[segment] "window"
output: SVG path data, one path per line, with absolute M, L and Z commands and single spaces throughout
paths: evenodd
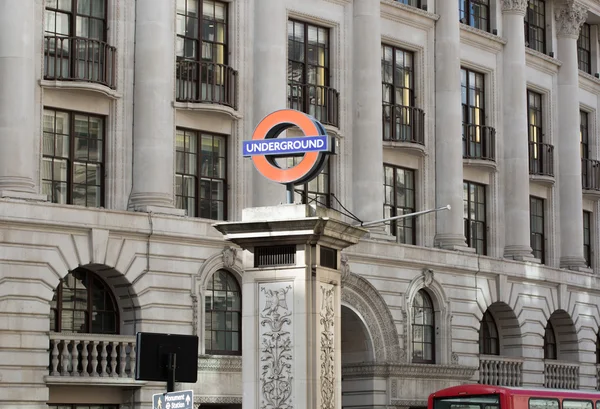
M 384 217 L 387 218 L 415 212 L 415 171 L 413 170 L 388 165 L 384 165 Z M 405 244 L 416 244 L 416 237 L 415 218 L 412 217 L 391 221 L 387 228 L 389 234 L 396 236 L 397 242 Z
M 478 184 L 471 182 L 464 182 L 463 186 L 465 234 L 468 246 L 476 249 L 477 254 L 484 255 L 487 253 L 487 242 L 486 238 L 487 234 L 486 217 L 486 190 L 485 185 Z
M 304 204 L 316 203 L 318 205 L 326 207 L 331 207 L 331 193 L 330 178 L 331 166 L 330 157 L 327 156 L 325 165 L 317 177 L 307 183 L 294 186 L 296 197 Z M 287 168 L 297 165 L 304 157 L 289 157 L 279 162 L 283 162 L 282 167 Z
M 425 290 L 419 290 L 415 296 L 412 305 L 412 329 L 413 363 L 435 363 L 435 349 L 434 345 L 435 335 L 434 310 L 432 300 Z
M 459 0 L 459 16 L 462 23 L 476 28 L 488 32 L 490 31 L 490 13 L 489 0 Z
M 117 304 L 112 292 L 102 279 L 92 272 L 82 269 L 78 269 L 69 273 L 61 282 L 55 291 L 51 306 L 50 329 L 56 332 L 110 334 L 119 334 L 119 317 Z
M 205 350 L 207 354 L 222 355 L 241 355 L 241 293 L 239 285 L 237 281 L 231 273 L 223 270 L 219 270 L 209 279 L 206 290 L 205 297 Z
M 226 220 L 227 206 L 226 200 L 227 196 L 227 160 L 226 137 L 207 133 L 178 128 L 176 132 L 176 208 L 185 209 L 189 217 L 199 217 L 216 220 Z
M 596 364 L 600 364 L 600 330 L 597 334 L 596 345 Z M 598 402 L 599 404 L 600 402 L 600 401 Z M 597 407 L 598 409 L 598 404 Z
M 531 174 L 546 175 L 553 176 L 553 146 L 549 144 L 544 143 L 544 134 L 542 108 L 542 95 L 538 93 L 528 90 L 527 96 L 528 110 L 528 127 L 529 149 L 529 165 Z
M 528 127 L 529 141 L 535 143 L 539 143 L 543 142 L 543 135 L 542 112 L 542 95 L 536 92 L 528 90 L 527 96 L 528 110 Z
M 464 68 L 461 68 L 461 75 L 462 120 L 463 126 L 463 156 L 467 158 L 483 158 L 487 157 L 486 150 L 488 141 L 484 134 L 485 116 L 485 108 L 484 75 Z
M 581 28 L 577 43 L 578 57 L 578 64 L 579 70 L 583 71 L 586 73 L 591 74 L 591 57 L 590 24 L 584 23 Z
M 545 260 L 545 242 L 544 199 L 531 196 L 530 199 L 530 231 L 531 237 L 530 244 L 532 248 L 534 257 L 541 260 L 543 264 Z
M 107 36 L 107 7 L 106 0 L 47 0 L 45 12 L 45 77 L 50 79 L 73 80 L 80 80 L 103 83 L 114 88 L 114 75 L 115 49 L 106 44 Z
M 544 53 L 546 52 L 545 26 L 546 26 L 545 0 L 528 0 L 528 7 L 524 18 L 525 38 L 526 46 L 534 50 Z
M 555 360 L 557 359 L 557 348 L 555 332 L 552 324 L 549 320 L 545 329 L 544 342 L 544 359 Z
M 324 123 L 328 123 L 333 114 L 327 110 L 333 109 L 332 91 L 329 87 L 330 51 L 329 46 L 329 29 L 300 21 L 288 20 L 288 103 L 290 108 L 299 110 L 313 116 Z
M 593 409 L 594 405 L 591 401 L 577 400 L 568 399 L 564 399 L 562 402 L 562 408 L 565 409 Z
M 591 247 L 591 229 L 592 213 L 588 211 L 583 211 L 583 236 L 584 256 L 587 266 L 590 267 L 592 266 L 591 261 L 591 256 L 592 252 Z
M 484 315 L 480 323 L 479 340 L 479 353 L 485 355 L 499 355 L 500 351 L 499 348 L 499 337 L 496 322 L 488 309 Z
M 584 111 L 580 111 L 580 136 L 581 158 L 584 159 L 589 159 L 589 123 L 588 119 L 589 119 L 588 113 Z
M 533 399 L 529 399 L 529 409 L 559 409 L 559 402 L 557 399 L 541 398 L 531 398 Z
M 382 86 L 383 120 L 383 140 L 393 140 L 423 143 L 420 133 L 422 127 L 421 110 L 414 108 L 415 99 L 414 76 L 414 53 L 390 46 L 382 45 Z
M 416 7 L 421 7 L 421 1 L 419 0 L 396 0 L 397 2 L 411 6 Z
M 71 204 L 92 207 L 102 207 L 104 202 L 104 118 L 83 113 L 62 111 L 44 108 L 43 142 L 42 192 L 54 203 Z
M 235 72 L 228 66 L 228 14 L 227 3 L 209 0 L 177 0 L 176 30 L 176 51 L 177 65 L 176 74 L 177 82 L 176 89 L 177 99 L 181 101 L 202 102 L 204 101 L 233 106 L 235 105 L 235 98 L 231 93 L 235 84 Z

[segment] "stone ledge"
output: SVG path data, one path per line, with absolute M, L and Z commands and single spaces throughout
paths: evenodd
M 48 201 L 47 195 L 43 195 L 41 194 L 18 191 L 6 190 L 0 190 L 0 198 L 13 199 L 17 199 L 29 201 L 44 202 Z
M 132 378 L 92 377 L 91 376 L 85 377 L 55 376 L 48 375 L 44 377 L 44 380 L 47 385 L 77 385 L 100 386 L 127 386 L 140 387 L 144 386 L 148 383 L 144 381 L 137 381 Z
M 377 377 L 390 377 L 390 376 L 402 378 L 429 378 L 459 380 L 470 380 L 474 375 L 478 368 L 453 364 L 451 365 L 410 364 L 394 363 L 366 363 L 362 364 L 350 364 L 342 366 L 342 376 L 346 378 Z
M 84 81 L 72 81 L 50 80 L 42 80 L 39 81 L 39 85 L 43 88 L 53 89 L 76 90 L 81 90 L 99 93 L 112 99 L 119 99 L 123 96 L 115 90 L 101 84 L 92 83 Z

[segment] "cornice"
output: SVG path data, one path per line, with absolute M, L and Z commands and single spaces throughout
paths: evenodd
M 403 4 L 393 0 L 381 0 L 381 9 L 380 16 L 383 18 L 412 26 L 416 28 L 425 29 L 432 27 L 439 18 L 439 15 L 414 7 Z
M 461 34 L 461 42 L 496 54 L 502 51 L 503 47 L 508 41 L 504 38 L 487 32 L 462 23 L 460 23 Z
M 214 396 L 198 395 L 194 395 L 194 403 L 197 404 L 242 404 L 242 396 Z
M 242 360 L 241 356 L 213 356 L 203 355 L 198 357 L 198 370 L 201 372 L 242 372 Z
M 229 117 L 233 120 L 243 120 L 243 115 L 238 111 L 233 108 L 223 105 L 207 103 L 200 103 L 178 102 L 173 102 L 173 107 L 178 110 L 183 110 L 200 112 L 204 112 L 214 114 L 220 114 Z
M 45 89 L 80 90 L 98 93 L 114 100 L 122 98 L 122 95 L 118 92 L 104 85 L 81 81 L 71 81 L 49 80 L 41 79 L 38 84 Z
M 350 4 L 351 4 L 352 0 L 324 0 L 324 1 L 339 5 L 344 6 Z
M 579 87 L 582 89 L 594 94 L 600 94 L 600 78 L 597 78 L 594 76 L 579 70 Z
M 437 379 L 468 380 L 472 378 L 475 372 L 479 368 L 459 365 L 440 365 L 418 364 L 384 363 L 368 363 L 364 364 L 351 364 L 342 366 L 342 374 L 343 378 L 378 377 L 422 378 Z
M 559 68 L 563 63 L 559 60 L 532 49 L 526 46 L 526 64 L 530 67 L 552 75 L 557 73 Z

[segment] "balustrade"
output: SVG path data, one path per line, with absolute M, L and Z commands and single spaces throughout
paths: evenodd
M 533 142 L 529 142 L 529 167 L 531 175 L 550 176 L 554 176 L 554 159 L 553 154 L 554 150 L 554 146 L 550 144 Z
M 579 366 L 576 364 L 566 363 L 562 363 L 554 361 L 545 361 L 544 372 L 545 378 L 543 387 L 557 389 L 579 389 Z
M 588 159 L 582 159 L 582 186 L 583 190 L 591 190 L 600 191 L 600 161 L 596 160 Z
M 492 127 L 483 125 L 467 124 L 463 124 L 463 157 L 466 159 L 478 159 L 482 160 L 495 161 L 495 142 L 496 130 Z
M 480 356 L 479 377 L 479 383 L 488 385 L 499 386 L 518 387 L 522 386 L 522 369 L 523 365 L 522 360 L 496 356 L 484 356 Z
M 50 333 L 50 356 L 49 375 L 54 376 L 85 377 L 105 377 L 135 379 L 135 362 L 136 358 L 135 347 L 135 337 L 97 334 L 80 334 Z
M 238 72 L 231 67 L 226 65 L 212 62 L 188 60 L 178 60 L 176 63 L 176 99 L 180 102 L 203 103 L 210 103 L 227 106 L 237 109 L 237 98 Z

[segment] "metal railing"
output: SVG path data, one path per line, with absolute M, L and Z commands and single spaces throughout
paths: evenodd
M 237 109 L 237 100 L 238 72 L 231 67 L 226 65 L 213 62 L 186 60 L 178 60 L 176 63 L 176 100 L 180 102 L 205 103 L 209 103 L 222 105 Z
M 289 108 L 298 110 L 313 116 L 324 125 L 331 125 L 339 128 L 339 92 L 332 87 L 317 85 L 288 82 L 288 106 Z
M 554 176 L 554 146 L 550 144 L 533 142 L 529 142 L 529 172 L 531 175 Z
M 116 88 L 116 48 L 100 40 L 78 37 L 65 37 L 53 35 L 44 37 L 44 80 L 79 81 L 101 84 L 114 89 Z
M 415 107 L 383 103 L 382 111 L 383 131 L 383 141 L 409 142 L 424 145 L 425 139 L 425 114 L 423 110 Z
M 494 128 L 489 126 L 472 124 L 463 124 L 463 158 L 470 159 L 476 159 L 492 161 L 496 161 L 495 142 L 496 132 Z
M 581 162 L 582 172 L 582 189 L 587 190 L 591 190 L 600 191 L 600 161 L 596 160 L 582 158 L 582 164 Z
M 50 352 L 49 375 L 54 376 L 79 377 L 92 377 L 135 378 L 135 362 L 136 358 L 135 347 L 135 337 L 114 335 L 69 333 L 50 333 Z

